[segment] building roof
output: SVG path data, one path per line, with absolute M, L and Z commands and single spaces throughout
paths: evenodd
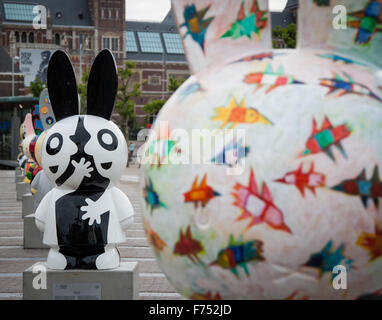
M 5 23 L 31 23 L 36 15 L 33 11 L 33 7 L 37 5 L 43 5 L 49 10 L 51 18 L 52 25 L 67 26 L 93 26 L 87 0 L 68 0 L 62 1 L 38 0 L 0 0 L 0 19 Z
M 126 21 L 126 60 L 143 61 L 161 61 L 163 60 L 173 62 L 184 62 L 186 61 L 181 40 L 172 11 L 171 9 L 162 22 L 158 23 L 154 22 Z
M 271 13 L 271 17 L 272 29 L 277 26 L 285 27 L 292 23 L 296 23 L 296 17 L 293 12 L 298 6 L 298 0 L 288 0 L 288 2 L 283 12 L 273 12 Z
M 0 46 L 0 72 L 4 73 L 5 72 L 12 72 L 12 59 L 4 48 Z M 14 69 L 15 74 L 16 72 L 19 73 L 19 67 L 15 64 Z
M 182 62 L 186 61 L 182 45 L 182 41 L 177 28 L 175 18 L 171 9 L 161 23 L 153 22 L 131 21 L 126 21 L 126 59 L 136 61 L 161 61 Z M 272 28 L 278 25 L 285 27 L 292 23 L 296 23 L 296 19 L 293 10 L 298 7 L 298 0 L 288 0 L 286 7 L 282 13 L 271 12 Z

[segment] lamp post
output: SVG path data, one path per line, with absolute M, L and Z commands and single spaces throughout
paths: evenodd
M 165 55 L 164 50 L 163 48 L 162 57 L 162 100 L 164 100 L 165 90 Z
M 19 57 L 17 56 L 13 57 L 12 58 L 12 98 L 14 95 L 14 66 L 15 60 L 18 61 L 19 59 Z
M 80 83 L 82 80 L 82 42 L 80 42 L 80 63 L 79 78 Z

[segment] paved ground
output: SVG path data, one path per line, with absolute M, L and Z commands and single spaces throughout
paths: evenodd
M 0 171 L 0 299 L 22 299 L 22 272 L 36 262 L 45 260 L 47 255 L 48 249 L 23 249 L 23 220 L 21 214 L 21 201 L 16 200 L 15 171 Z M 167 280 L 157 265 L 154 254 L 145 237 L 142 221 L 140 214 L 140 205 L 138 197 L 138 189 L 137 178 L 138 172 L 137 168 L 127 168 L 124 176 L 120 184 L 120 188 L 127 194 L 136 212 L 135 218 L 135 222 L 130 228 L 127 233 L 127 242 L 120 246 L 119 245 L 122 261 L 138 261 L 140 272 L 140 295 L 141 299 L 179 299 L 181 298 Z

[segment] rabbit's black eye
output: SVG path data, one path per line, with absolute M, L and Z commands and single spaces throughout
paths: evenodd
M 58 153 L 61 150 L 63 142 L 63 138 L 61 134 L 59 133 L 53 133 L 48 139 L 46 146 L 46 152 L 50 155 L 54 155 Z
M 103 129 L 98 132 L 97 136 L 99 144 L 105 149 L 109 151 L 113 151 L 117 149 L 118 145 L 118 141 L 116 136 L 115 135 L 111 130 L 107 129 Z

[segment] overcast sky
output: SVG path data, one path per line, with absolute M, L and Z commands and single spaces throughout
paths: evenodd
M 133 20 L 156 21 L 162 21 L 166 15 L 170 8 L 170 0 L 126 0 L 126 20 Z M 270 4 L 271 10 L 276 11 L 281 11 L 285 7 L 287 0 L 271 0 Z
M 126 20 L 134 20 L 157 21 L 162 21 L 165 16 L 170 9 L 170 0 L 126 0 Z

